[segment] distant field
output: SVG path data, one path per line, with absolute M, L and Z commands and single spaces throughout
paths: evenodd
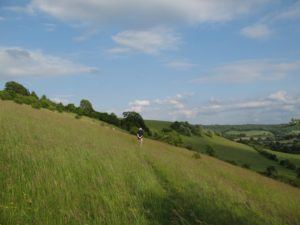
M 146 122 L 147 126 L 149 126 L 151 129 L 152 130 L 157 132 L 162 130 L 164 128 L 168 128 L 172 123 L 173 122 L 165 121 L 149 120 L 144 121 Z
M 300 190 L 250 171 L 201 154 L 198 160 L 191 151 L 146 139 L 142 148 L 138 144 L 135 137 L 104 123 L 86 118 L 75 119 L 73 114 L 52 112 L 47 110 L 35 110 L 30 107 L 9 102 L 0 102 L 0 225 L 32 225 L 98 224 L 117 225 L 121 224 L 138 225 L 170 225 L 189 224 L 230 225 L 234 224 L 245 225 L 300 225 Z M 221 153 L 221 146 L 228 145 L 224 140 L 213 137 L 216 142 L 214 147 Z
M 268 131 L 257 130 L 245 131 L 237 131 L 231 130 L 233 131 L 228 131 L 224 133 L 227 135 L 232 135 L 236 136 L 241 135 L 245 135 L 247 137 L 261 137 L 259 136 L 268 137 L 274 137 L 274 134 Z
M 186 146 L 191 146 L 194 150 L 204 153 L 206 150 L 206 146 L 209 145 L 214 149 L 216 153 L 216 157 L 220 159 L 229 161 L 233 161 L 239 165 L 242 166 L 246 164 L 253 170 L 259 172 L 264 172 L 268 166 L 274 166 L 277 170 L 279 175 L 291 179 L 296 179 L 296 174 L 292 171 L 285 168 L 281 166 L 276 162 L 268 159 L 261 155 L 255 150 L 251 147 L 244 144 L 237 143 L 216 135 L 215 134 L 212 138 L 207 136 L 200 137 L 196 136 L 189 137 L 185 136 L 181 136 Z M 151 129 L 154 124 L 156 129 L 169 127 L 170 123 L 166 122 L 161 123 L 158 121 L 148 123 L 147 120 L 147 124 Z M 247 131 L 249 135 L 255 135 L 265 133 L 272 136 L 272 133 L 264 131 Z M 300 162 L 296 160 L 296 165 L 300 168 Z

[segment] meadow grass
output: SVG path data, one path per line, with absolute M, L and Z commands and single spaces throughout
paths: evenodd
M 216 157 L 222 160 L 233 162 L 240 166 L 247 165 L 251 168 L 250 169 L 260 173 L 265 171 L 267 167 L 271 166 L 275 167 L 278 172 L 279 176 L 285 177 L 293 180 L 296 179 L 296 173 L 280 165 L 276 162 L 268 159 L 263 156 L 250 146 L 232 141 L 216 135 L 213 135 L 213 138 L 202 134 L 202 137 L 196 136 L 185 136 L 181 135 L 184 145 L 192 147 L 193 150 L 203 153 L 205 153 L 208 145 L 214 149 Z M 162 121 L 160 124 L 160 121 L 148 121 L 147 119 L 146 123 L 150 128 L 159 129 L 166 128 L 170 126 L 171 122 Z M 288 159 L 292 158 L 291 162 L 294 162 L 300 168 L 300 161 L 296 160 L 300 157 L 294 156 L 290 156 Z M 254 132 L 248 131 L 251 135 L 258 134 L 255 130 Z M 265 133 L 268 133 L 268 131 L 261 131 Z M 277 154 L 277 151 L 272 153 Z
M 104 123 L 86 118 L 76 119 L 72 114 L 52 112 L 47 110 L 37 110 L 10 102 L 0 102 L 0 225 L 41 224 L 45 225 L 76 224 L 134 224 L 138 225 L 149 224 L 210 224 L 215 225 L 228 224 L 254 224 L 295 225 L 300 224 L 300 190 L 244 169 L 201 154 L 201 158 L 196 159 L 191 151 L 146 139 L 142 148 L 138 145 L 136 138 Z

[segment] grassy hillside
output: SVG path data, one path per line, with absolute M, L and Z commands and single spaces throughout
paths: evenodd
M 196 159 L 191 151 L 148 140 L 140 147 L 134 137 L 107 125 L 85 118 L 77 119 L 71 114 L 53 112 L 46 110 L 35 110 L 28 106 L 18 105 L 14 103 L 0 101 L 0 224 L 101 224 L 213 224 L 218 225 L 225 224 L 263 224 L 284 224 L 295 225 L 300 224 L 300 190 L 249 171 L 204 155 L 200 159 Z
M 253 170 L 259 172 L 264 172 L 268 166 L 272 166 L 276 168 L 279 176 L 294 180 L 296 179 L 296 173 L 281 166 L 276 162 L 268 159 L 261 155 L 256 150 L 251 147 L 247 145 L 238 143 L 224 138 L 216 135 L 214 135 L 211 137 L 204 135 L 202 137 L 196 136 L 181 136 L 185 145 L 190 146 L 193 150 L 204 153 L 208 145 L 213 148 L 215 152 L 215 156 L 220 159 L 233 162 L 240 166 L 249 166 Z M 146 121 L 146 124 L 152 129 L 156 130 L 169 127 L 171 123 L 163 121 Z M 296 160 L 290 160 L 293 162 L 300 168 L 300 161 Z M 248 131 L 249 135 L 254 135 L 258 132 L 252 131 Z M 294 158 L 292 159 L 298 159 L 298 156 L 291 156 L 284 159 Z M 261 132 L 268 133 L 267 131 L 259 131 Z

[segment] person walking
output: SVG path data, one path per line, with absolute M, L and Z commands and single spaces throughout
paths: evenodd
M 144 135 L 143 130 L 142 128 L 139 128 L 137 132 L 137 138 L 141 146 L 143 143 L 143 139 Z

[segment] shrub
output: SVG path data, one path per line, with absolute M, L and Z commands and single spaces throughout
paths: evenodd
M 41 106 L 40 102 L 36 101 L 38 102 L 35 102 L 31 104 L 32 108 L 39 109 L 41 108 Z
M 297 177 L 300 178 L 300 168 L 299 166 L 296 170 Z
M 265 169 L 267 170 L 263 173 L 266 175 L 270 177 L 277 177 L 278 173 L 276 168 L 273 166 L 269 166 Z
M 200 153 L 196 152 L 193 154 L 193 157 L 196 159 L 200 159 L 201 157 Z
M 288 169 L 292 170 L 296 170 L 296 168 L 295 164 L 294 164 L 287 159 L 284 159 L 282 160 L 278 163 L 282 166 L 286 167 Z
M 245 162 L 242 166 L 243 168 L 250 169 L 250 165 L 246 163 Z
M 80 119 L 81 117 L 81 115 L 77 114 L 75 116 L 76 119 Z
M 235 161 L 231 160 L 224 160 L 227 162 L 233 165 L 237 165 L 237 163 Z
M 184 147 L 187 148 L 189 150 L 193 150 L 193 146 L 190 144 L 188 144 Z
M 215 150 L 209 145 L 207 145 L 205 150 L 206 154 L 208 154 L 210 156 L 215 156 Z

